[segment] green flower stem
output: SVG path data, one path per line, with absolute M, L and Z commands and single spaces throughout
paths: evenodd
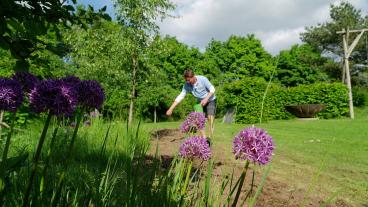
M 248 192 L 245 198 L 244 199 L 244 200 L 241 205 L 242 206 L 244 206 L 245 201 L 246 201 L 251 194 L 252 194 L 254 185 L 255 174 L 255 170 L 253 168 L 252 173 L 252 177 L 250 190 Z
M 52 116 L 50 112 L 49 112 L 46 119 L 44 127 L 39 140 L 35 155 L 33 161 L 32 169 L 31 174 L 29 178 L 26 190 L 24 194 L 23 203 L 23 207 L 27 207 L 29 204 L 29 202 L 28 201 L 31 190 L 33 183 L 34 178 L 36 173 L 38 163 L 41 153 L 42 147 L 46 137 L 47 132 L 51 119 Z
M 72 156 L 72 153 L 75 141 L 82 118 L 84 110 L 81 110 L 77 115 L 77 122 L 75 127 L 73 133 L 70 144 L 68 150 L 67 156 L 65 160 L 64 166 L 64 170 L 59 178 L 58 184 L 57 188 L 56 193 L 54 193 L 51 199 L 51 206 L 56 206 L 57 204 L 57 198 L 59 198 L 61 193 L 62 185 L 63 185 L 66 171 L 67 171 L 69 162 Z
M 207 174 L 205 182 L 204 199 L 205 206 L 208 206 L 208 202 L 210 193 L 210 187 L 212 174 L 213 168 L 213 162 L 211 159 L 208 165 Z
M 262 123 L 263 113 L 264 105 L 265 101 L 268 91 L 268 90 L 270 86 L 275 72 L 278 64 L 278 57 L 275 62 L 276 62 L 275 67 L 274 67 L 270 78 L 265 91 L 262 98 L 261 106 L 260 115 L 259 121 L 260 125 Z
M 67 168 L 68 162 L 72 154 L 73 149 L 75 141 L 75 139 L 77 135 L 78 131 L 82 118 L 84 110 L 80 110 L 82 111 L 77 115 L 77 122 L 74 130 L 73 133 L 70 145 L 69 146 L 67 157 L 65 161 L 66 162 L 65 164 L 65 168 Z
M 43 170 L 41 179 L 40 184 L 40 196 L 42 199 L 44 189 L 45 177 L 46 177 L 47 169 L 49 165 L 50 158 L 53 147 L 54 146 L 55 138 L 57 134 L 59 127 L 59 125 L 57 125 L 54 130 L 52 136 L 49 148 L 48 147 L 47 156 L 45 161 L 45 165 Z
M 269 164 L 266 169 L 266 170 L 263 175 L 261 179 L 261 181 L 257 188 L 257 190 L 255 194 L 251 199 L 248 204 L 249 207 L 253 207 L 254 206 L 256 201 L 258 197 L 261 193 L 264 185 L 266 181 L 266 179 L 270 171 L 271 167 L 271 165 Z
M 0 112 L 0 139 L 2 134 L 3 120 L 4 112 L 2 109 Z
M 3 164 L 5 164 L 7 157 L 9 149 L 11 137 L 13 132 L 15 120 L 16 118 L 15 112 L 13 113 L 12 114 L 11 122 L 10 126 L 10 130 L 8 134 L 7 133 L 7 138 L 5 146 L 3 153 L 2 160 Z
M 239 179 L 240 179 L 240 181 L 237 191 L 235 198 L 232 204 L 232 207 L 236 207 L 236 205 L 240 196 L 241 191 L 246 175 L 249 165 L 249 161 L 247 160 L 245 164 L 245 166 L 241 175 Z
M 186 176 L 183 188 L 182 189 L 182 193 L 181 193 L 183 197 L 185 195 L 186 191 L 189 181 L 189 179 L 192 167 L 193 162 L 190 160 L 189 161 L 189 165 L 188 167 Z

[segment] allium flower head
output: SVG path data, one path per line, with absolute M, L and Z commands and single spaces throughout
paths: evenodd
M 45 112 L 49 110 L 53 115 L 62 116 L 62 115 L 66 116 L 70 116 L 74 111 L 76 107 L 77 103 L 77 95 L 71 86 L 67 84 L 60 80 L 45 80 L 38 83 L 30 93 L 30 105 L 31 109 L 37 113 Z
M 23 94 L 21 86 L 18 81 L 4 78 L 0 78 L 0 110 L 15 112 L 20 105 L 22 104 L 23 98 Z
M 211 156 L 211 151 L 206 139 L 202 137 L 197 136 L 193 136 L 188 138 L 181 144 L 179 151 L 179 155 L 182 157 L 190 159 L 197 158 L 199 158 L 203 160 L 209 160 Z
M 21 86 L 23 91 L 27 93 L 29 93 L 39 81 L 39 79 L 35 76 L 32 74 L 28 72 L 22 72 L 18 71 L 13 75 L 13 79 L 19 82 Z
M 204 113 L 198 112 L 191 112 L 186 119 L 182 124 L 180 128 L 183 133 L 187 133 L 193 131 L 204 129 L 206 119 Z
M 82 106 L 92 109 L 99 109 L 102 105 L 105 99 L 105 95 L 103 89 L 100 84 L 96 81 L 92 80 L 85 80 L 81 81 L 78 87 L 78 103 Z
M 67 77 L 60 79 L 62 81 L 67 84 L 68 84 L 73 87 L 78 87 L 78 85 L 79 85 L 81 81 L 78 77 L 74 76 L 67 76 Z
M 91 121 L 90 120 L 86 120 L 83 124 L 85 125 L 83 126 L 91 126 Z
M 236 135 L 233 141 L 233 152 L 236 159 L 247 160 L 255 162 L 263 165 L 268 163 L 270 161 L 274 147 L 273 140 L 271 136 L 266 133 L 263 129 L 252 126 L 241 131 L 238 135 Z
M 72 127 L 76 127 L 77 122 L 76 124 L 76 122 L 71 122 L 70 125 Z

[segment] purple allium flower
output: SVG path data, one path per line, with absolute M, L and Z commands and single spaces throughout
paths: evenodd
M 193 136 L 188 138 L 181 144 L 179 151 L 179 155 L 182 157 L 192 159 L 196 157 L 201 159 L 204 160 L 209 160 L 211 156 L 211 151 L 206 139 L 202 137 L 197 136 Z
M 76 127 L 76 122 L 71 122 L 70 125 L 72 127 Z
M 86 120 L 84 123 L 84 126 L 91 126 L 91 121 L 90 120 Z
M 68 84 L 73 87 L 78 87 L 78 85 L 79 85 L 81 81 L 78 77 L 74 76 L 67 76 L 67 77 L 60 79 L 62 81 L 67 84 Z
M 93 111 L 91 112 L 90 113 L 90 117 L 95 118 L 99 116 L 99 112 L 97 111 Z
M 78 103 L 82 106 L 89 108 L 96 109 L 94 108 L 99 109 L 102 105 L 104 101 L 105 97 L 103 89 L 100 84 L 96 81 L 92 80 L 84 80 L 82 81 L 81 81 L 78 87 Z
M 21 86 L 19 82 L 15 80 L 3 78 L 0 78 L 0 110 L 15 112 L 20 105 L 22 104 L 23 98 L 23 94 Z
M 240 131 L 238 135 L 236 135 L 233 141 L 233 152 L 236 159 L 247 160 L 251 161 L 256 162 L 263 165 L 269 162 L 273 152 L 274 148 L 273 140 L 271 136 L 266 133 L 263 129 L 257 128 L 253 126 Z
M 206 119 L 204 113 L 198 112 L 191 112 L 186 119 L 182 124 L 180 128 L 183 133 L 187 133 L 193 131 L 204 129 Z
M 12 78 L 20 83 L 23 91 L 27 93 L 29 93 L 39 81 L 39 79 L 31 73 L 22 71 L 22 72 L 19 71 L 15 73 Z
M 45 80 L 38 83 L 30 93 L 30 105 L 31 109 L 37 113 L 45 112 L 49 110 L 51 114 L 59 116 L 61 115 L 70 116 L 74 111 L 76 107 L 77 103 L 77 96 L 75 92 L 72 87 L 60 80 Z

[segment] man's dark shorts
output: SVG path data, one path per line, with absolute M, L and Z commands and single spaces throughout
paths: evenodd
M 215 116 L 216 112 L 216 100 L 216 99 L 209 102 L 203 107 L 206 117 L 208 117 L 208 115 L 210 115 Z

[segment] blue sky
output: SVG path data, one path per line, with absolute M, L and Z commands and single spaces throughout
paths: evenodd
M 111 0 L 77 0 L 78 4 L 88 5 L 89 4 L 93 6 L 95 10 L 97 10 L 105 6 L 106 4 L 107 8 L 107 13 L 109 13 L 111 17 L 112 16 L 114 15 L 113 6 L 113 4 Z
M 177 17 L 165 19 L 163 22 L 158 22 L 161 35 L 167 35 L 176 36 L 178 40 L 190 46 L 198 47 L 203 52 L 209 41 L 213 38 L 217 40 L 225 41 L 231 34 L 245 36 L 252 33 L 261 40 L 265 49 L 273 55 L 278 54 L 279 50 L 289 49 L 291 45 L 300 43 L 300 33 L 305 31 L 305 26 L 314 26 L 329 20 L 329 9 L 331 4 L 338 4 L 343 0 L 170 0 L 178 6 L 174 12 Z M 113 16 L 113 4 L 111 0 L 77 0 L 82 4 L 90 4 L 97 9 L 107 5 L 109 14 Z M 368 15 L 368 0 L 349 0 L 349 2 L 362 11 L 362 15 Z

